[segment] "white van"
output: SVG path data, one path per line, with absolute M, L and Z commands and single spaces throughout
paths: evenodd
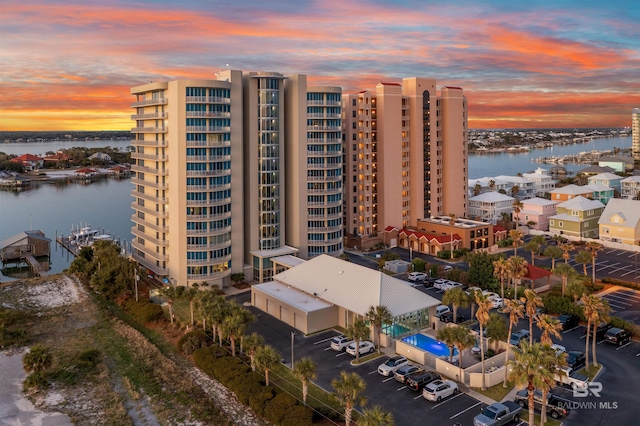
M 445 305 L 438 305 L 436 308 L 436 312 L 435 314 L 436 318 L 440 318 L 441 315 L 445 313 L 451 312 L 449 306 Z

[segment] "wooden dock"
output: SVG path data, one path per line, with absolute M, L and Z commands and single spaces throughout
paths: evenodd
M 62 247 L 69 251 L 72 255 L 76 256 L 78 255 L 79 247 L 75 244 L 71 244 L 69 238 L 64 236 L 56 238 L 56 242 Z

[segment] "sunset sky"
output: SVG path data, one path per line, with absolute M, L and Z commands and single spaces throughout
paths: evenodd
M 640 5 L 637 0 L 530 0 L 435 1 L 427 0 L 282 0 L 260 1 L 228 0 L 134 0 L 130 1 L 60 0 L 2 0 L 0 7 L 0 130 L 125 130 L 133 128 L 130 87 L 150 82 L 187 78 L 215 78 L 215 73 L 223 68 L 308 74 L 311 84 L 341 85 L 346 93 L 375 88 L 378 81 L 399 82 L 404 77 L 435 77 L 438 86 L 462 86 L 469 100 L 469 128 L 522 128 L 625 127 L 631 125 L 631 109 L 640 106 Z

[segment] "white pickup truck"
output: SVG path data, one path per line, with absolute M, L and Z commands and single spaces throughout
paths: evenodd
M 589 381 L 587 376 L 574 372 L 571 367 L 564 367 L 559 370 L 555 375 L 556 384 L 569 386 L 573 388 L 585 389 L 589 387 L 588 386 Z

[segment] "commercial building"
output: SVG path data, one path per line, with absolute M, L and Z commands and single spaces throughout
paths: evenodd
M 632 155 L 635 163 L 640 162 L 640 108 L 634 108 L 632 111 Z
M 304 75 L 285 76 L 280 73 L 221 70 L 215 80 L 183 80 L 145 84 L 131 89 L 135 101 L 133 153 L 133 227 L 132 256 L 143 266 L 172 284 L 185 285 L 202 284 L 224 286 L 230 283 L 231 273 L 243 273 L 250 279 L 261 282 L 273 276 L 275 257 L 298 255 L 305 258 L 321 254 L 338 255 L 342 253 L 342 187 L 341 88 L 309 86 Z
M 343 127 L 345 175 L 345 225 L 346 244 L 351 247 L 371 247 L 383 242 L 385 228 L 390 226 L 400 229 L 415 227 L 419 219 L 442 215 L 454 214 L 458 217 L 466 217 L 468 208 L 467 102 L 462 89 L 457 87 L 444 87 L 437 93 L 435 79 L 411 77 L 403 79 L 401 84 L 380 82 L 373 92 L 366 90 L 358 93 L 343 96 Z

